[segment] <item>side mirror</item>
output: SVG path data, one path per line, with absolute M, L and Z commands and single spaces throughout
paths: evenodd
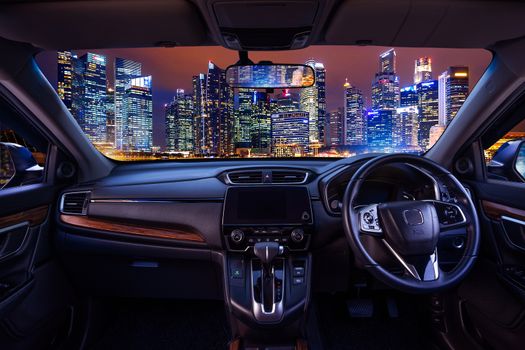
M 18 186 L 41 182 L 43 175 L 43 168 L 37 162 L 30 151 L 27 148 L 15 143 L 0 142 L 0 188 L 5 188 Z
M 494 155 L 494 156 L 487 166 L 489 178 L 517 182 L 525 182 L 525 140 L 512 140 L 501 145 Z

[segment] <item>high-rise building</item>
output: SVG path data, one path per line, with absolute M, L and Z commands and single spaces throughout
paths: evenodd
M 415 106 L 398 107 L 394 115 L 392 137 L 392 142 L 394 147 L 403 150 L 410 148 L 417 148 L 418 142 L 418 108 L 416 104 Z
M 207 115 L 206 108 L 207 110 L 206 97 L 206 89 L 207 83 L 205 74 L 203 73 L 193 76 L 193 92 L 194 122 L 194 140 L 195 154 L 205 155 L 210 153 L 211 145 L 211 127 L 210 120 Z
M 446 116 L 445 125 L 448 125 L 456 115 L 468 96 L 469 90 L 469 69 L 465 66 L 453 66 L 448 68 L 445 92 L 446 98 Z
M 194 133 L 193 129 L 194 117 L 193 102 L 192 95 L 185 94 L 184 89 L 177 89 L 173 101 L 166 105 L 165 104 L 166 150 L 169 152 L 184 152 L 188 153 L 194 151 L 194 146 L 193 141 Z
M 57 51 L 58 61 L 57 74 L 58 72 L 57 81 L 57 92 L 60 98 L 71 113 L 72 101 L 72 93 L 73 71 L 73 64 L 72 60 L 77 59 L 76 55 L 74 55 L 69 51 Z
M 106 143 L 107 134 L 106 129 L 107 120 L 105 103 L 106 99 L 106 60 L 105 56 L 92 53 L 87 53 L 79 58 L 71 57 L 73 75 L 71 93 L 71 112 L 81 128 L 89 139 L 96 144 Z
M 339 108 L 328 113 L 327 134 L 327 146 L 340 146 L 344 144 L 344 119 L 345 113 L 343 108 L 339 107 Z
M 309 116 L 307 112 L 299 111 L 293 112 L 285 112 L 273 114 L 271 117 L 271 146 L 273 155 L 279 157 L 286 157 L 304 155 L 309 151 Z
M 367 145 L 367 122 L 364 107 L 362 92 L 358 88 L 354 87 L 346 80 L 344 87 L 344 108 L 343 131 L 343 141 L 345 145 Z
M 210 131 L 210 139 L 208 143 L 210 148 L 210 153 L 220 155 L 233 155 L 234 149 L 233 130 L 234 126 L 233 115 L 233 91 L 226 82 L 225 71 L 210 61 L 208 64 L 208 71 L 206 79 L 206 114 L 209 119 Z
M 415 85 L 411 85 L 400 89 L 400 107 L 418 106 L 418 104 L 419 98 L 418 100 L 417 86 Z
M 123 112 L 123 97 L 125 94 L 126 87 L 132 79 L 141 77 L 141 63 L 130 60 L 116 57 L 114 63 L 114 78 L 115 82 L 114 87 L 115 91 L 114 95 L 115 99 L 114 103 L 115 109 L 115 147 L 118 149 L 123 149 L 123 140 L 125 132 L 127 118 Z
M 396 54 L 395 50 L 392 48 L 380 54 L 379 69 L 379 71 L 383 73 L 395 73 L 396 71 Z
M 372 110 L 387 109 L 394 109 L 399 107 L 399 78 L 396 74 L 395 68 L 396 64 L 395 60 L 396 56 L 394 49 L 391 49 L 380 55 L 380 63 L 379 65 L 381 70 L 376 74 L 372 86 Z
M 396 112 L 395 110 L 387 109 L 376 110 L 368 111 L 367 116 L 368 121 L 367 132 L 368 146 L 372 149 L 384 151 L 392 146 L 393 118 Z
M 422 150 L 427 150 L 429 146 L 430 131 L 431 127 L 438 124 L 439 111 L 438 96 L 438 80 L 430 80 L 432 81 L 422 82 L 416 85 L 418 96 L 418 108 L 419 112 L 418 125 L 418 143 Z
M 107 88 L 105 105 L 106 111 L 106 131 L 107 133 L 106 138 L 106 142 L 110 145 L 114 147 L 115 139 L 115 119 L 114 96 L 114 89 L 110 88 Z
M 310 143 L 324 143 L 325 113 L 326 115 L 326 90 L 325 77 L 326 73 L 324 65 L 312 59 L 305 62 L 305 64 L 310 66 L 314 69 L 315 75 L 315 84 L 311 87 L 301 89 L 300 98 L 300 108 L 301 110 L 309 113 L 309 124 L 310 130 L 309 135 Z
M 415 60 L 414 77 L 414 84 L 417 84 L 425 81 L 432 80 L 432 76 L 431 59 L 430 57 L 420 57 Z
M 151 152 L 153 143 L 152 136 L 152 120 L 153 116 L 152 101 L 152 80 L 151 76 L 147 76 L 131 79 L 126 85 L 122 101 L 122 106 L 123 114 L 126 118 L 122 141 L 122 148 L 127 151 L 134 151 Z
M 235 135 L 234 140 L 235 144 L 235 148 L 251 148 L 251 132 L 253 117 L 255 106 L 254 100 L 256 99 L 256 91 L 251 89 L 244 89 L 242 88 L 237 90 L 235 105 Z
M 412 85 L 400 89 L 400 107 L 396 109 L 396 114 L 394 115 L 393 130 L 393 146 L 400 149 L 405 150 L 408 148 L 413 149 L 418 147 L 418 120 L 419 116 L 418 103 L 418 97 L 416 85 Z
M 298 94 L 287 89 L 284 90 L 275 98 L 270 101 L 270 109 L 272 114 L 275 113 L 295 111 L 299 111 L 301 107 L 300 106 L 300 97 Z
M 448 77 L 448 71 L 445 71 L 438 76 L 438 119 L 439 125 L 446 125 L 446 89 Z
M 271 141 L 271 118 L 270 105 L 267 93 L 263 92 L 254 92 L 253 96 L 252 119 L 250 132 L 251 136 L 251 144 L 252 148 L 255 153 L 264 154 L 270 153 Z

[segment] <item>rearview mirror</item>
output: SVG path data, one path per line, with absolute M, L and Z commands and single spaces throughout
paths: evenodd
M 250 65 L 237 65 L 229 66 L 226 71 L 226 80 L 230 87 L 237 88 L 265 88 L 269 89 L 288 88 L 300 88 L 311 87 L 315 82 L 315 76 L 313 68 L 307 65 L 289 64 L 252 64 Z

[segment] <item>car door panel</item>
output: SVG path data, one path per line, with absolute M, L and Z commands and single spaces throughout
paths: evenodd
M 45 349 L 58 340 L 57 335 L 70 322 L 71 312 L 74 302 L 72 290 L 57 261 L 51 253 L 49 230 L 53 227 L 50 222 L 54 208 L 55 198 L 60 188 L 45 184 L 28 185 L 0 191 L 0 203 L 10 203 L 0 207 L 0 347 L 8 349 Z
M 464 326 L 468 333 L 481 344 L 496 349 L 519 348 L 525 339 L 525 283 L 521 286 L 518 282 L 523 277 L 525 282 L 525 227 L 521 224 L 525 214 L 525 185 L 502 181 L 468 181 L 468 186 L 478 200 L 480 212 L 480 222 L 482 226 L 483 250 L 473 271 L 458 289 L 458 293 Z M 523 269 L 523 273 L 515 275 L 515 271 Z

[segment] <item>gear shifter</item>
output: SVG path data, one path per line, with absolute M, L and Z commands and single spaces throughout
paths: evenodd
M 274 299 L 275 289 L 275 277 L 272 270 L 272 263 L 275 257 L 283 252 L 284 248 L 275 242 L 259 242 L 254 245 L 254 253 L 261 261 L 263 271 L 261 281 L 261 297 L 265 311 L 271 310 L 275 301 Z
M 273 242 L 259 242 L 254 245 L 254 253 L 261 261 L 264 271 L 269 273 L 271 270 L 272 262 L 275 257 L 283 252 L 283 247 L 278 244 L 279 243 Z

